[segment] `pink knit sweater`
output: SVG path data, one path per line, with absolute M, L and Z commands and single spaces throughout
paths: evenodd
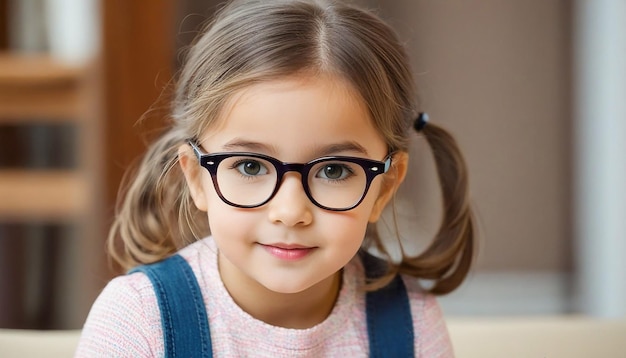
M 368 342 L 365 309 L 365 296 L 358 288 L 364 278 L 363 268 L 359 259 L 354 259 L 344 269 L 343 284 L 336 305 L 327 319 L 316 326 L 306 329 L 290 329 L 272 326 L 254 318 L 246 313 L 232 300 L 220 279 L 217 264 L 217 249 L 212 239 L 206 238 L 183 249 L 179 252 L 189 263 L 199 282 L 210 322 L 210 327 L 214 357 L 368 357 Z M 77 357 L 98 357 L 105 356 L 128 357 L 164 357 L 163 335 L 157 301 L 150 281 L 142 272 L 114 278 L 105 288 L 94 304 L 85 324 L 76 354 Z M 415 352 L 418 357 L 453 357 L 452 347 L 441 311 L 434 297 L 422 292 L 415 279 L 404 277 L 411 304 L 415 337 Z

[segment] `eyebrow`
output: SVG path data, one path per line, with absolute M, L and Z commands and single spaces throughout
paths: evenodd
M 238 138 L 235 138 L 222 146 L 223 150 L 228 151 L 245 151 L 267 153 L 277 153 L 276 149 L 274 146 L 261 143 L 257 142 L 250 141 Z
M 368 152 L 363 146 L 356 142 L 352 141 L 346 141 L 346 142 L 327 145 L 320 148 L 316 150 L 316 156 L 320 157 L 333 155 L 342 152 L 354 152 L 368 156 Z
M 316 148 L 313 153 L 313 157 L 318 157 L 331 156 L 343 152 L 352 152 L 368 156 L 368 152 L 366 148 L 354 141 L 345 141 L 347 142 L 335 143 Z M 279 152 L 278 151 L 275 146 L 257 142 L 246 140 L 239 138 L 235 138 L 222 146 L 223 150 L 228 151 L 246 151 L 275 154 Z

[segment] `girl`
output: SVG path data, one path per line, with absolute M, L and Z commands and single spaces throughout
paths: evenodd
M 406 54 L 392 30 L 376 16 L 340 2 L 308 0 L 235 1 L 224 7 L 191 49 L 179 78 L 171 115 L 173 125 L 149 150 L 122 201 L 109 237 L 113 258 L 132 273 L 112 280 L 97 299 L 84 326 L 77 356 L 175 356 L 354 357 L 371 355 L 441 357 L 452 356 L 451 342 L 434 295 L 447 293 L 458 287 L 468 272 L 473 253 L 473 223 L 467 195 L 468 187 L 464 163 L 453 139 L 443 129 L 426 122 L 426 116 L 418 114 L 416 95 Z M 444 200 L 443 222 L 432 244 L 420 256 L 392 260 L 374 225 L 402 182 L 408 167 L 408 142 L 413 129 L 421 131 L 434 152 Z M 431 282 L 427 289 L 420 284 L 424 279 Z M 382 261 L 366 253 L 373 250 Z

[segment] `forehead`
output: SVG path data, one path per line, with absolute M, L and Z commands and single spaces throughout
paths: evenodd
M 343 80 L 331 76 L 324 75 L 318 76 L 292 77 L 258 83 L 236 93 L 225 108 L 217 125 L 206 133 L 201 139 L 206 149 L 213 152 L 237 150 L 230 144 L 239 143 L 258 144 L 262 152 L 272 155 L 281 155 L 284 160 L 287 154 L 304 157 L 312 155 L 323 148 L 350 142 L 364 148 L 366 156 L 377 157 L 386 154 L 386 144 L 374 125 L 367 106 L 355 90 Z M 239 148 L 243 150 L 255 148 Z

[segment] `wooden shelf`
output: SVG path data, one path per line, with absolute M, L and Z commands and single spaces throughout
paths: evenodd
M 57 62 L 48 56 L 0 53 L 0 123 L 22 123 L 29 120 L 40 122 L 77 121 L 84 117 L 81 113 L 81 101 L 79 88 L 83 85 L 82 80 L 85 71 L 82 67 L 65 65 Z
M 44 230 L 36 237 L 50 241 L 38 248 L 43 255 L 51 255 L 50 263 L 63 259 L 63 265 L 51 269 L 71 284 L 63 286 L 65 291 L 74 292 L 70 297 L 71 305 L 63 309 L 77 325 L 85 318 L 76 320 L 76 306 L 80 305 L 82 311 L 87 311 L 91 303 L 86 294 L 94 298 L 98 288 L 94 287 L 94 272 L 102 272 L 104 231 L 102 203 L 102 153 L 100 124 L 102 119 L 102 82 L 100 62 L 96 59 L 73 65 L 66 64 L 46 54 L 27 55 L 13 52 L 0 52 L 0 128 L 7 143 L 0 142 L 6 160 L 0 170 L 0 228 L 6 240 L 0 247 L 0 252 L 21 249 L 31 249 L 32 237 L 30 228 L 46 224 Z M 72 229 L 60 233 L 47 229 L 48 224 Z M 62 128 L 40 130 L 39 125 L 63 124 Z M 67 153 L 65 146 L 56 144 L 66 140 L 72 142 L 71 153 Z M 36 155 L 43 150 L 60 151 L 53 155 L 41 157 Z M 41 255 L 35 254 L 18 259 L 26 264 Z M 16 163 L 39 163 L 46 168 L 14 165 Z M 53 245 L 56 249 L 48 253 L 45 245 Z M 18 230 L 3 230 L 17 224 Z M 71 168 L 64 167 L 64 163 L 73 163 Z M 10 137 L 13 133 L 20 137 Z M 21 280 L 19 275 L 13 279 Z
M 53 86 L 75 82 L 76 78 L 82 76 L 83 70 L 81 66 L 74 66 L 59 62 L 48 55 L 19 53 L 11 52 L 0 52 L 0 83 L 4 84 L 9 83 L 14 86 L 21 86 L 40 85 L 44 84 Z
M 14 124 L 18 125 L 46 123 L 76 123 L 78 130 L 77 135 L 80 153 L 86 152 L 84 146 L 89 145 L 86 135 L 87 122 L 90 118 L 87 111 L 88 104 L 87 69 L 83 66 L 72 66 L 58 62 L 48 55 L 38 54 L 27 54 L 0 52 L 0 125 Z M 79 167 L 72 170 L 43 170 L 24 168 L 12 170 L 0 169 L 0 221 L 5 222 L 31 220 L 63 221 L 76 219 L 88 215 L 89 192 L 90 184 L 84 180 L 87 168 L 82 161 Z
M 79 219 L 86 212 L 88 201 L 87 184 L 80 172 L 72 171 L 54 171 L 22 170 L 0 170 L 0 221 L 48 220 L 62 221 Z

